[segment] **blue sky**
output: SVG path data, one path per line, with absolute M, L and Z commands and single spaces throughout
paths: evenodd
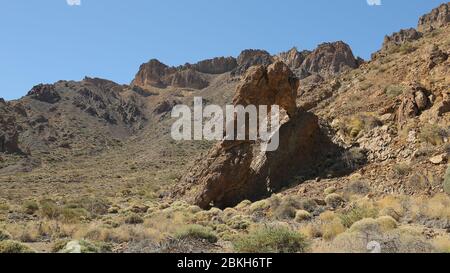
M 178 65 L 218 56 L 237 56 L 241 50 L 248 48 L 262 48 L 274 54 L 296 46 L 300 49 L 311 49 L 321 42 L 342 40 L 350 44 L 355 54 L 367 59 L 371 53 L 379 49 L 385 35 L 403 28 L 416 26 L 419 16 L 447 1 L 437 0 L 382 0 L 382 5 L 369 6 L 366 0 L 189 0 L 81 0 L 81 5 L 68 5 L 67 0 L 0 0 L 0 98 L 13 99 L 21 97 L 34 85 L 41 83 L 50 83 L 60 80 L 79 80 L 86 76 L 106 78 L 121 83 L 130 83 L 140 64 L 152 58 L 156 58 L 169 65 Z M 376 3 L 381 0 L 368 0 Z

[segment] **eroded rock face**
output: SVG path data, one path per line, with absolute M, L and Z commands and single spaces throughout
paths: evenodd
M 151 86 L 161 88 L 166 88 L 170 86 L 183 88 L 202 89 L 208 86 L 209 82 L 202 76 L 202 74 L 195 69 L 196 65 L 194 66 L 189 64 L 177 68 L 168 66 L 156 60 L 152 60 L 147 63 L 140 66 L 140 69 L 132 83 L 133 86 L 144 88 Z M 207 61 L 200 66 L 203 70 L 212 70 L 211 66 L 212 62 Z
M 439 65 L 445 62 L 448 58 L 449 57 L 447 53 L 441 50 L 437 45 L 433 44 L 428 49 L 425 56 L 425 59 L 427 63 L 430 70 Z
M 246 50 L 242 51 L 240 55 L 238 56 L 237 61 L 238 66 L 237 68 L 233 70 L 232 74 L 236 76 L 242 75 L 246 73 L 249 68 L 256 65 L 269 65 L 273 62 L 273 58 L 272 57 L 267 51 L 262 50 L 258 50 L 248 49 L 250 50 Z
M 60 96 L 55 89 L 53 85 L 45 84 L 42 84 L 35 86 L 28 92 L 27 96 L 33 97 L 32 98 L 43 102 L 52 103 L 52 104 L 58 102 L 61 98 Z
M 431 103 L 429 99 L 430 92 L 418 84 L 410 84 L 410 88 L 404 94 L 400 105 L 397 112 L 397 118 L 399 123 L 402 124 L 406 122 L 407 120 L 418 116 L 425 110 L 431 106 Z
M 217 58 L 201 61 L 196 64 L 192 65 L 192 68 L 202 73 L 211 74 L 220 74 L 232 71 L 234 69 L 237 67 L 237 61 L 235 58 L 231 57 L 220 57 L 218 58 Z
M 385 37 L 382 49 L 384 51 L 388 50 L 393 47 L 401 45 L 407 42 L 411 42 L 420 39 L 423 35 L 415 29 L 414 28 L 410 28 L 410 29 L 401 30 L 401 31 L 391 34 L 393 35 L 387 36 Z
M 19 147 L 19 130 L 16 120 L 13 115 L 9 115 L 6 109 L 0 109 L 0 153 L 23 153 Z
M 282 61 L 287 65 L 288 65 L 290 69 L 294 71 L 300 67 L 306 58 L 311 52 L 311 51 L 306 50 L 299 52 L 295 47 L 290 50 L 286 52 L 281 53 L 274 58 L 277 60 Z
M 214 206 L 221 208 L 233 206 L 246 199 L 255 200 L 266 197 L 285 186 L 293 176 L 300 174 L 308 175 L 312 172 L 326 146 L 326 142 L 322 136 L 318 122 L 318 118 L 314 115 L 297 109 L 295 101 L 298 82 L 288 67 L 282 62 L 277 62 L 269 66 L 258 66 L 250 68 L 238 87 L 233 101 L 235 105 L 241 104 L 246 105 L 271 105 L 278 104 L 281 109 L 280 145 L 278 150 L 271 152 L 261 151 L 259 141 L 222 141 L 212 148 L 203 160 L 194 166 L 182 180 L 179 188 L 175 191 L 175 195 L 186 195 L 190 201 L 204 209 Z
M 174 87 L 186 88 L 201 89 L 205 88 L 209 85 L 208 81 L 203 78 L 196 70 L 192 69 L 186 69 L 188 70 L 184 70 L 176 72 L 171 78 L 172 80 L 170 85 Z
M 163 88 L 167 87 L 170 76 L 176 73 L 176 69 L 168 66 L 155 59 L 151 59 L 148 63 L 141 65 L 139 71 L 136 76 L 132 84 L 140 87 L 153 86 Z
M 246 106 L 250 104 L 255 105 L 278 105 L 287 111 L 289 115 L 294 115 L 296 111 L 296 98 L 298 86 L 298 81 L 295 76 L 287 66 L 282 62 L 276 62 L 268 67 L 260 66 L 251 67 L 241 83 L 238 87 L 233 101 L 234 105 L 242 105 Z
M 300 68 L 302 72 L 297 76 L 304 78 L 312 74 L 319 74 L 322 76 L 331 76 L 339 74 L 345 70 L 358 68 L 361 61 L 355 58 L 350 47 L 343 42 L 339 41 L 339 42 L 321 44 L 310 54 L 306 58 Z
M 434 9 L 429 13 L 423 16 L 419 19 L 418 28 L 419 32 L 428 32 L 445 26 L 449 24 L 450 22 L 450 3 L 445 3 L 447 4 L 443 4 L 437 8 Z

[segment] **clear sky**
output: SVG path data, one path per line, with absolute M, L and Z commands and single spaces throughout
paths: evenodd
M 311 49 L 321 42 L 342 40 L 350 44 L 355 54 L 368 60 L 371 53 L 379 49 L 385 35 L 404 28 L 416 26 L 419 16 L 447 1 L 437 0 L 225 0 L 83 0 L 77 5 L 80 0 L 0 0 L 0 97 L 11 99 L 20 98 L 37 83 L 52 83 L 58 80 L 80 80 L 85 76 L 106 78 L 121 83 L 130 83 L 140 64 L 152 58 L 156 58 L 169 65 L 178 65 L 218 56 L 237 56 L 241 50 L 248 48 L 262 48 L 274 54 L 296 46 L 300 49 Z M 368 1 L 378 4 L 382 5 L 369 5 Z

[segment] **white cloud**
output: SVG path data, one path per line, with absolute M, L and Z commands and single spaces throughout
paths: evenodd
M 382 5 L 382 4 L 381 0 L 367 0 L 367 4 L 371 6 L 378 6 Z
M 66 0 L 67 4 L 70 6 L 80 6 L 81 4 L 81 0 Z

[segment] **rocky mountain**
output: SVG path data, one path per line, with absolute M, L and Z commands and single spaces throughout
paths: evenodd
M 311 51 L 292 49 L 274 56 L 263 50 L 245 50 L 237 57 L 221 57 L 172 68 L 154 59 L 142 65 L 130 85 L 121 85 L 107 80 L 87 77 L 81 81 L 62 81 L 34 86 L 24 98 L 12 101 L 0 101 L 0 235 L 21 241 L 38 250 L 51 251 L 62 244 L 59 239 L 82 238 L 86 241 L 110 246 L 112 252 L 242 251 L 242 244 L 232 244 L 252 235 L 255 229 L 278 226 L 301 232 L 308 241 L 312 252 L 366 252 L 368 242 L 375 239 L 383 244 L 387 252 L 442 252 L 450 246 L 450 228 L 448 159 L 450 155 L 450 31 L 447 2 L 420 18 L 417 29 L 402 30 L 386 37 L 381 48 L 366 63 L 354 56 L 349 46 L 342 42 L 324 43 Z M 177 142 L 170 138 L 171 110 L 177 104 L 191 105 L 194 96 L 202 96 L 207 104 L 279 104 L 282 109 L 279 150 L 262 153 L 259 141 Z M 218 243 L 190 237 L 179 239 L 181 226 L 190 231 L 199 229 Z

